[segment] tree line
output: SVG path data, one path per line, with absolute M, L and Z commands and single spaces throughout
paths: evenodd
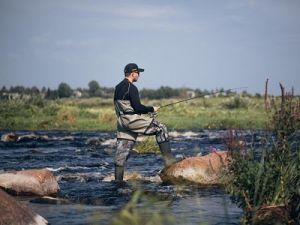
M 8 89 L 4 85 L 0 91 L 0 95 L 1 99 L 24 98 L 34 96 L 40 96 L 43 98 L 48 99 L 71 98 L 69 97 L 80 98 L 100 97 L 103 98 L 113 98 L 114 88 L 100 86 L 98 82 L 93 80 L 88 83 L 88 88 L 80 88 L 72 89 L 70 85 L 64 82 L 62 82 L 58 85 L 57 89 L 52 89 L 44 87 L 40 89 L 35 86 L 31 87 L 17 86 L 13 86 Z M 166 86 L 162 86 L 157 89 L 149 89 L 145 88 L 140 90 L 141 98 L 153 99 L 172 98 L 184 98 L 198 96 L 212 95 L 216 93 L 220 93 L 223 95 L 229 95 L 233 92 L 224 90 L 223 88 L 214 90 L 206 90 L 186 88 L 174 88 Z M 244 91 L 243 95 L 251 96 L 252 95 Z M 255 94 L 256 97 L 261 97 L 260 94 Z

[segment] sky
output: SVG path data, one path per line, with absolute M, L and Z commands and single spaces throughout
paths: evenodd
M 296 94 L 300 94 L 300 0 L 153 0 L 149 1 L 115 0 L 0 0 L 0 88 L 20 85 L 28 87 L 34 86 L 56 88 L 62 82 L 66 82 L 73 88 L 87 88 L 90 81 L 95 79 L 101 86 L 113 87 L 124 78 L 123 70 L 126 64 L 133 62 L 145 69 L 136 85 L 140 88 L 158 88 L 162 86 L 195 88 L 211 90 L 219 88 L 229 89 L 246 86 L 249 93 L 264 93 L 265 80 L 269 78 L 269 93 L 280 94 L 279 81 L 289 90 L 294 89 Z

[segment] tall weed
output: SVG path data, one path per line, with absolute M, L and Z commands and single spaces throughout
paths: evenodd
M 224 180 L 225 186 L 233 198 L 245 211 L 244 224 L 275 224 L 275 220 L 278 220 L 280 224 L 300 224 L 300 158 L 299 147 L 295 150 L 291 150 L 289 137 L 295 133 L 300 127 L 300 109 L 299 98 L 294 97 L 293 92 L 286 93 L 283 86 L 280 83 L 281 93 L 281 98 L 279 99 L 265 97 L 265 109 L 269 116 L 269 120 L 267 127 L 272 133 L 272 138 L 268 137 L 262 147 L 262 152 L 259 160 L 256 159 L 253 149 L 247 149 L 245 145 L 238 145 L 244 141 L 240 140 L 240 136 L 232 132 L 227 139 L 225 143 L 231 155 L 231 160 L 225 173 Z M 267 80 L 266 85 L 266 97 L 267 95 Z
M 133 195 L 131 199 L 125 206 L 117 215 L 117 216 L 112 219 L 111 224 L 112 225 L 158 225 L 175 224 L 172 216 L 168 215 L 164 212 L 167 208 L 167 203 L 158 210 L 158 209 L 153 210 L 152 208 L 155 203 L 155 199 L 152 199 L 146 196 L 141 190 L 137 190 Z M 144 204 L 140 204 L 143 200 Z

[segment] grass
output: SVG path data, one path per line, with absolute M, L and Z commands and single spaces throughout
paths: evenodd
M 153 205 L 155 204 L 156 200 L 146 196 L 141 190 L 137 190 L 133 195 L 131 199 L 119 213 L 112 219 L 111 224 L 112 225 L 156 225 L 175 224 L 174 218 L 170 215 L 166 215 L 165 211 L 168 207 L 167 206 L 168 201 L 164 205 L 160 205 L 158 210 L 156 203 L 156 208 L 157 209 L 153 210 Z M 142 201 L 145 204 L 141 204 Z
M 34 130 L 50 130 L 54 129 L 69 130 L 93 130 L 114 131 L 116 128 L 116 118 L 113 103 L 111 99 L 90 98 L 91 99 L 71 99 L 49 100 L 31 98 L 26 100 L 0 100 L 0 129 L 19 130 L 19 129 Z M 162 108 L 158 115 L 157 119 L 166 124 L 170 130 L 179 129 L 199 129 L 203 128 L 214 129 L 230 128 L 253 129 L 257 129 L 264 128 L 267 121 L 267 115 L 264 110 L 264 104 L 263 99 L 255 98 L 249 98 L 245 99 L 240 97 L 220 97 L 207 99 L 203 98 L 195 99 L 191 101 L 177 104 L 168 107 Z M 160 106 L 181 100 L 179 99 L 164 99 L 162 100 L 143 100 L 144 105 L 151 105 Z
M 231 127 L 244 129 L 251 128 L 256 128 L 258 129 L 263 128 L 267 118 L 263 108 L 263 99 L 250 99 L 247 107 L 239 107 L 227 109 L 225 103 L 231 100 L 230 98 L 219 97 L 221 98 L 200 99 L 196 99 L 192 101 L 178 104 L 168 107 L 162 108 L 158 118 L 164 122 L 172 129 L 197 129 L 201 128 L 216 129 L 231 128 Z M 153 102 L 153 104 L 159 104 L 159 102 Z M 171 100 L 167 101 L 165 102 L 173 102 Z

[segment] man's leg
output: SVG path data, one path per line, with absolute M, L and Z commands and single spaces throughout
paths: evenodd
M 127 160 L 129 156 L 130 150 L 132 149 L 135 142 L 131 140 L 127 140 L 119 139 L 117 141 L 117 148 L 115 156 L 115 180 L 118 181 L 122 181 L 124 176 L 124 167 Z
M 168 166 L 176 162 L 176 160 L 172 154 L 171 151 L 171 149 L 169 141 L 169 137 L 167 129 L 167 127 L 163 124 L 156 120 L 153 120 L 150 125 L 147 129 L 145 133 L 146 134 L 155 134 L 156 136 L 156 140 L 158 144 L 164 160 L 165 166 Z

